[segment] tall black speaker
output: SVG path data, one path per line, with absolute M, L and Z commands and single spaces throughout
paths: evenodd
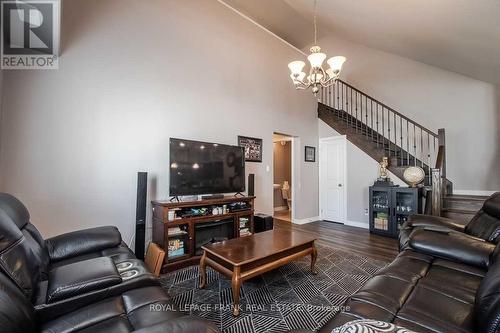
M 253 174 L 249 174 L 248 177 L 248 196 L 254 196 L 255 194 L 255 175 Z
M 145 243 L 146 219 L 147 190 L 147 172 L 138 172 L 137 191 L 136 214 L 136 225 L 135 248 L 135 254 L 137 258 L 142 260 L 144 259 Z

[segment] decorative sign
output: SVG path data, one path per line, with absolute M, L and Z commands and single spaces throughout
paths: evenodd
M 315 147 L 309 146 L 305 146 L 305 162 L 315 162 Z
M 262 143 L 263 143 L 262 139 L 240 136 L 238 136 L 238 146 L 244 147 L 245 151 L 245 162 L 262 162 Z

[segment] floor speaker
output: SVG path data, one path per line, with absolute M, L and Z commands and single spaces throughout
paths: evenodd
M 248 177 L 248 196 L 254 196 L 255 194 L 255 175 L 253 174 L 249 174 Z
M 135 249 L 135 254 L 137 258 L 142 260 L 144 259 L 145 243 L 146 219 L 147 190 L 147 172 L 138 172 L 137 189 L 136 214 L 136 226 Z

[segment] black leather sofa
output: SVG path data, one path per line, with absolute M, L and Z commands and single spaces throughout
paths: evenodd
M 452 220 L 425 216 L 414 216 L 404 228 L 405 232 L 400 239 L 402 250 L 395 260 L 375 275 L 357 292 L 348 299 L 343 310 L 336 314 L 319 332 L 326 333 L 350 321 L 360 319 L 372 319 L 392 323 L 416 332 L 448 333 L 457 332 L 495 333 L 500 332 L 500 261 L 498 257 L 500 246 L 497 246 L 500 211 L 500 195 L 497 193 L 486 201 L 483 207 L 468 225 L 462 226 Z
M 21 202 L 9 194 L 0 193 L 0 332 L 88 332 L 216 332 L 217 328 L 204 320 L 183 315 L 170 301 L 168 296 L 160 286 L 158 281 L 134 255 L 122 241 L 120 233 L 113 227 L 101 227 L 69 233 L 45 240 L 30 221 L 29 212 Z
M 412 215 L 402 228 L 399 235 L 400 245 L 400 249 L 403 250 L 407 248 L 410 234 L 416 229 L 422 229 L 439 231 L 444 232 L 455 232 L 462 233 L 469 236 L 478 238 L 485 241 L 496 244 L 500 241 L 500 191 L 490 196 L 484 203 L 482 207 L 468 223 L 464 224 L 452 219 L 428 215 Z

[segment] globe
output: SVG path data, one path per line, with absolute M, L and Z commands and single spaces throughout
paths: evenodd
M 404 180 L 408 183 L 409 183 L 411 187 L 415 187 L 415 186 L 423 181 L 425 177 L 425 172 L 421 167 L 415 166 L 411 166 L 413 167 L 409 167 L 404 171 L 403 176 Z

